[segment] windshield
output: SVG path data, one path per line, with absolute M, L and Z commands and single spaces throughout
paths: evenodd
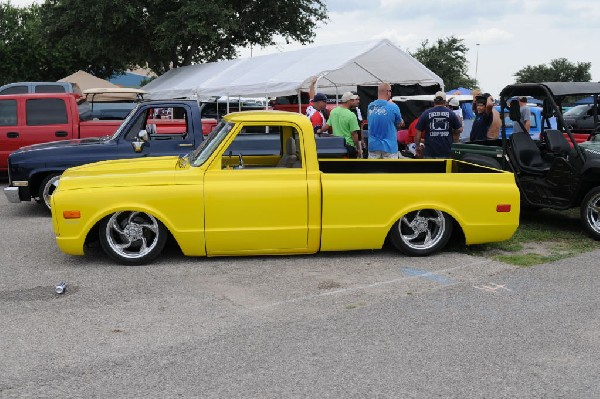
M 579 105 L 570 109 L 563 114 L 564 117 L 578 117 L 586 114 L 586 113 L 590 107 L 589 105 Z
M 200 166 L 206 161 L 227 135 L 235 124 L 221 120 L 215 127 L 209 135 L 205 139 L 197 149 L 192 152 L 190 159 L 192 166 Z
M 136 114 L 135 109 L 140 106 L 138 105 L 134 110 L 130 112 L 113 135 L 111 138 L 112 139 L 116 139 L 120 136 L 121 132 L 124 128 L 129 122 L 132 117 Z

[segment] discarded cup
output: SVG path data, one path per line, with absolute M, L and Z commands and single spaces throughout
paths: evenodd
M 55 287 L 55 291 L 57 294 L 61 294 L 65 293 L 65 292 L 67 288 L 67 283 L 65 282 L 61 282 Z

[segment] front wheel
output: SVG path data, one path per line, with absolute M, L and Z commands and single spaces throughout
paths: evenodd
M 122 212 L 117 212 L 106 218 L 99 224 L 99 236 L 101 245 L 104 251 L 109 257 L 118 262 L 125 265 L 142 265 L 150 262 L 160 255 L 165 246 L 167 240 L 168 232 L 164 225 L 153 216 L 145 213 L 133 211 L 126 211 Z
M 452 220 L 448 215 L 441 211 L 433 209 L 424 209 L 411 212 L 405 215 L 395 223 L 392 229 L 390 237 L 392 244 L 401 252 L 411 256 L 425 256 L 436 252 L 440 250 L 447 244 L 452 232 Z
M 585 197 L 582 202 L 580 210 L 581 219 L 588 233 L 596 240 L 600 240 L 600 186 L 591 190 Z
M 45 205 L 50 211 L 51 208 L 51 196 L 58 186 L 60 178 L 60 173 L 52 173 L 45 177 L 40 186 L 39 191 L 39 198 L 38 202 Z

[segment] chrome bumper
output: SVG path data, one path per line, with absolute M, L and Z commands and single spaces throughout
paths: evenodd
M 9 202 L 14 203 L 20 203 L 21 201 L 19 194 L 19 187 L 4 187 L 4 192 Z

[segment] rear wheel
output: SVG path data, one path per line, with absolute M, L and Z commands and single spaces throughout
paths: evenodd
M 582 202 L 580 210 L 581 219 L 588 233 L 596 240 L 600 240 L 600 187 L 590 190 Z
M 399 251 L 412 256 L 423 256 L 431 254 L 440 250 L 447 244 L 452 232 L 452 220 L 448 215 L 441 211 L 433 209 L 425 209 L 411 212 L 404 216 L 394 224 L 390 236 L 391 242 Z
M 103 220 L 99 226 L 99 236 L 101 245 L 104 251 L 109 257 L 118 262 L 125 265 L 139 265 L 149 263 L 159 256 L 165 246 L 168 236 L 168 232 L 164 225 L 153 216 L 145 213 L 133 211 L 116 212 Z
M 59 173 L 52 173 L 45 177 L 40 186 L 38 195 L 39 195 L 38 203 L 45 205 L 49 209 L 51 209 L 51 196 L 58 186 L 60 175 Z

